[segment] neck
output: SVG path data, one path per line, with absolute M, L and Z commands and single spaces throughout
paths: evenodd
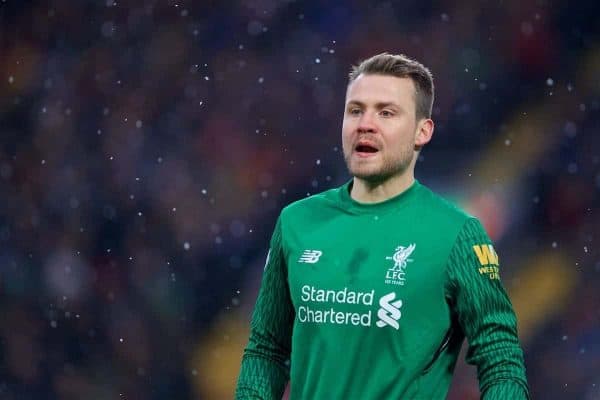
M 352 189 L 350 194 L 351 198 L 361 203 L 376 203 L 384 201 L 400 194 L 409 188 L 414 182 L 414 171 L 407 171 L 407 173 L 394 176 L 380 182 L 370 182 L 360 178 L 354 177 Z

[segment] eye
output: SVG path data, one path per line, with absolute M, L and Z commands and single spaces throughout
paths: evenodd
M 361 114 L 362 110 L 359 108 L 353 107 L 355 108 L 352 108 L 348 109 L 348 114 L 355 116 L 357 116 Z
M 395 114 L 391 111 L 389 110 L 382 110 L 380 113 L 381 116 L 386 117 L 391 117 Z

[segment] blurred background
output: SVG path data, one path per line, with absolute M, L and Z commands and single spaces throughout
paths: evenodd
M 271 232 L 280 209 L 294 200 L 340 185 L 349 179 L 340 150 L 341 120 L 349 65 L 379 52 L 404 53 L 423 62 L 435 74 L 434 139 L 422 152 L 415 174 L 420 181 L 481 218 L 500 254 L 503 280 L 516 308 L 532 394 L 536 399 L 600 399 L 600 78 L 600 4 L 596 1 L 368 1 L 242 0 L 238 1 L 0 0 L 0 399 L 232 399 Z M 449 399 L 479 399 L 475 370 L 460 358 Z

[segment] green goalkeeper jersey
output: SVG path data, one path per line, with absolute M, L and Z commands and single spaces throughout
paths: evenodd
M 324 400 L 445 399 L 463 339 L 468 339 L 467 362 L 477 366 L 479 384 L 483 400 L 529 399 L 522 351 L 518 340 L 515 314 L 500 281 L 498 255 L 479 221 L 446 201 L 415 180 L 411 187 L 395 197 L 376 204 L 360 204 L 350 197 L 351 181 L 341 187 L 292 203 L 281 211 L 271 240 L 261 286 L 252 319 L 249 343 L 245 349 L 235 399 L 280 399 L 289 379 L 291 399 Z

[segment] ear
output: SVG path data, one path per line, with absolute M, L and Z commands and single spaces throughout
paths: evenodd
M 424 118 L 419 121 L 417 125 L 417 129 L 415 135 L 415 146 L 421 147 L 426 144 L 430 141 L 433 135 L 434 129 L 434 124 L 433 120 Z

